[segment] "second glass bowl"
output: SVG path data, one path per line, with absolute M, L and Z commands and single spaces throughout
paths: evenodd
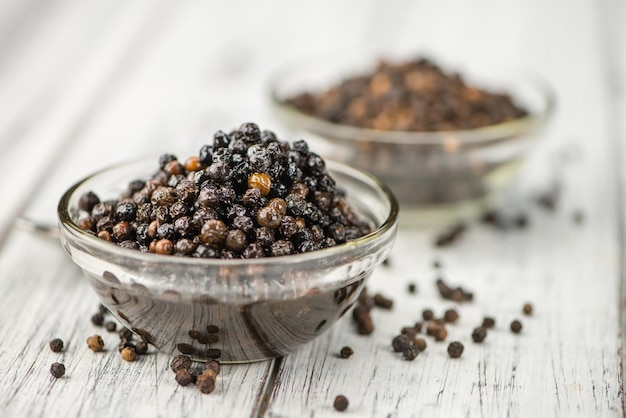
M 317 140 L 316 146 L 322 155 L 371 172 L 389 185 L 399 200 L 403 210 L 432 215 L 447 219 L 466 207 L 477 212 L 512 180 L 527 152 L 539 136 L 540 130 L 553 114 L 554 100 L 551 90 L 539 77 L 524 71 L 504 70 L 489 66 L 481 67 L 470 61 L 463 66 L 463 77 L 473 85 L 490 90 L 505 92 L 528 111 L 528 116 L 507 122 L 480 128 L 443 132 L 387 131 L 362 128 L 329 122 L 302 112 L 287 102 L 289 98 L 304 92 L 319 93 L 349 77 L 372 71 L 377 62 L 376 56 L 345 54 L 331 55 L 325 54 L 292 62 L 277 71 L 270 80 L 270 92 L 273 109 L 279 120 L 292 129 L 293 134 Z

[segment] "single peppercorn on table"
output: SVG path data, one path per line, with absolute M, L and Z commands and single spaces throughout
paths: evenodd
M 0 210 L 0 412 L 3 417 L 96 416 L 326 417 L 549 416 L 585 417 L 623 416 L 622 321 L 626 224 L 624 202 L 626 107 L 624 93 L 626 52 L 622 1 L 605 1 L 480 3 L 458 1 L 389 5 L 383 2 L 327 1 L 296 5 L 284 0 L 230 4 L 214 1 L 29 1 L 7 0 L 0 4 L 0 173 L 3 201 Z M 440 226 L 416 229 L 405 212 L 389 262 L 376 268 L 368 284 L 368 297 L 327 332 L 289 356 L 251 364 L 229 365 L 175 375 L 170 366 L 173 357 L 138 344 L 133 357 L 123 330 L 106 311 L 98 317 L 98 299 L 56 239 L 21 227 L 25 218 L 54 224 L 57 200 L 70 184 L 99 168 L 147 154 L 177 153 L 180 158 L 197 153 L 218 129 L 232 129 L 244 122 L 255 122 L 291 142 L 287 129 L 271 116 L 263 95 L 267 76 L 280 63 L 297 53 L 341 46 L 351 49 L 392 46 L 447 55 L 463 54 L 494 65 L 508 57 L 542 73 L 554 88 L 560 107 L 510 197 L 509 221 L 499 221 L 493 214 L 442 237 Z M 85 341 L 98 334 L 104 350 L 93 352 Z M 200 161 L 182 159 L 179 164 L 192 171 Z M 201 374 L 201 391 L 191 382 Z M 566 5 L 568 19 L 558 19 Z M 263 188 L 263 177 L 252 180 Z

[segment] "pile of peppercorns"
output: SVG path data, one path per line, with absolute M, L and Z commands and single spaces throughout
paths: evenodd
M 116 201 L 103 201 L 91 190 L 80 197 L 79 204 L 82 214 L 77 223 L 82 230 L 123 247 L 158 254 L 223 259 L 256 258 L 304 253 L 337 245 L 358 238 L 371 232 L 371 226 L 356 215 L 327 171 L 325 161 L 310 149 L 303 139 L 291 144 L 278 140 L 272 131 L 262 131 L 254 123 L 246 123 L 228 134 L 222 131 L 215 133 L 212 144 L 203 146 L 197 156 L 192 156 L 181 162 L 174 155 L 166 154 L 160 157 L 158 171 L 148 180 L 136 180 L 129 183 L 127 191 Z
M 508 94 L 493 92 L 465 83 L 461 75 L 454 73 L 447 73 L 432 61 L 424 57 L 396 63 L 381 60 L 374 71 L 348 78 L 322 92 L 305 92 L 286 99 L 288 103 L 303 112 L 331 122 L 378 130 L 415 131 L 443 131 L 469 129 L 498 124 L 523 117 L 528 114 L 526 110 L 516 105 Z

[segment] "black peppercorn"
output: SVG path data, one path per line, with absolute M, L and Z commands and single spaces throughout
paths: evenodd
M 54 338 L 56 339 L 51 340 L 49 344 L 50 345 L 50 349 L 54 352 L 61 352 L 63 349 L 63 345 L 64 345 L 62 340 L 58 338 Z
M 517 334 L 521 332 L 522 328 L 522 323 L 518 320 L 513 320 L 510 325 L 510 328 L 513 333 Z
M 450 343 L 447 350 L 450 357 L 453 358 L 460 358 L 464 350 L 464 348 L 463 344 L 457 341 Z
M 471 336 L 473 341 L 477 343 L 479 343 L 483 342 L 487 335 L 487 329 L 484 327 L 478 327 L 473 330 L 473 331 Z
M 65 368 L 64 364 L 56 362 L 51 365 L 50 372 L 54 378 L 60 378 L 65 375 Z
M 487 328 L 493 328 L 495 325 L 495 319 L 491 317 L 486 317 L 483 319 L 482 326 L 482 327 Z
M 348 399 L 346 397 L 342 395 L 338 395 L 335 399 L 333 405 L 333 406 L 336 410 L 341 412 L 345 411 L 348 407 L 349 403 Z
M 340 357 L 344 359 L 346 359 L 350 357 L 354 352 L 351 347 L 347 346 L 345 346 L 341 348 L 340 353 Z

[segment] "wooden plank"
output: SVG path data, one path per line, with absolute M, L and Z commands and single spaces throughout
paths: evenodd
M 83 416 L 96 413 L 100 416 L 120 417 L 130 413 L 137 416 L 194 416 L 200 411 L 209 416 L 218 416 L 228 410 L 237 416 L 248 416 L 260 401 L 264 381 L 272 362 L 265 362 L 234 366 L 223 365 L 215 391 L 209 395 L 203 395 L 194 387 L 180 387 L 174 380 L 174 376 L 169 367 L 170 357 L 166 354 L 152 352 L 133 363 L 124 362 L 117 351 L 118 336 L 92 324 L 89 317 L 97 311 L 97 298 L 80 272 L 68 259 L 57 241 L 44 239 L 17 229 L 9 238 L 10 245 L 5 246 L 0 256 L 0 292 L 3 308 L 0 314 L 0 338 L 4 342 L 0 347 L 0 408 L 4 417 Z M 95 334 L 102 335 L 107 352 L 95 353 L 89 350 L 85 342 L 88 337 Z M 52 362 L 63 362 L 66 368 L 66 376 L 60 379 L 52 378 L 49 369 Z M 66 349 L 61 353 L 53 353 L 47 345 L 52 338 L 63 338 Z
M 29 195 L 32 195 L 41 178 L 46 176 L 56 158 L 73 142 L 79 139 L 80 127 L 87 122 L 102 96 L 108 94 L 119 70 L 138 52 L 135 48 L 146 46 L 137 44 L 132 41 L 144 32 L 153 33 L 154 28 L 162 19 L 151 19 L 167 13 L 170 9 L 168 3 L 155 7 L 154 3 L 135 2 L 124 13 L 111 15 L 111 21 L 97 8 L 81 7 L 60 14 L 57 21 L 48 24 L 49 38 L 47 42 L 45 37 L 24 52 L 24 63 L 15 67 L 16 79 L 6 73 L 0 81 L 0 108 L 9 109 L 12 98 L 20 98 L 19 86 L 37 80 L 40 70 L 56 58 L 44 54 L 43 58 L 36 52 L 47 47 L 54 48 L 64 44 L 68 37 L 89 37 L 90 30 L 85 33 L 80 32 L 81 25 L 72 32 L 72 26 L 66 28 L 62 25 L 69 19 L 77 19 L 106 27 L 107 36 L 98 44 L 86 44 L 88 50 L 73 51 L 71 47 L 67 53 L 71 58 L 61 66 L 59 71 L 69 73 L 72 77 L 62 78 L 66 83 L 57 83 L 55 79 L 47 79 L 46 90 L 51 88 L 54 94 L 44 91 L 44 109 L 40 108 L 39 91 L 35 89 L 32 101 L 28 101 L 16 116 L 21 122 L 16 126 L 29 125 L 24 132 L 16 132 L 8 128 L 0 132 L 12 145 L 4 149 L 0 176 L 7 177 L 16 172 L 21 172 L 21 182 L 8 182 L 3 190 L 14 198 L 0 209 L 0 238 L 5 237 L 4 233 L 18 212 L 22 210 Z M 31 170 L 24 170 L 22 166 L 23 159 L 28 159 Z M 28 76 L 19 76 L 20 68 L 27 72 Z M 56 25 L 60 25 L 65 30 L 60 30 Z

